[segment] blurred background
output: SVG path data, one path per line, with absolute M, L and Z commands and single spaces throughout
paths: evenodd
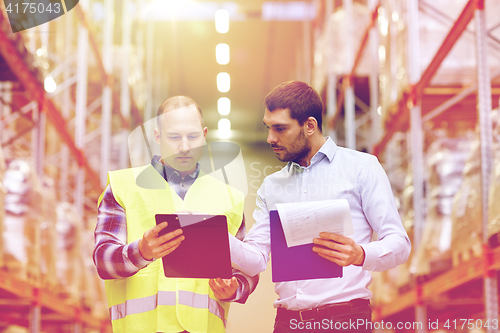
M 105 187 L 107 172 L 148 160 L 146 149 L 129 151 L 129 133 L 156 116 L 156 109 L 166 97 L 185 94 L 197 101 L 204 113 L 209 141 L 230 141 L 239 145 L 245 166 L 248 194 L 244 205 L 248 228 L 253 224 L 256 193 L 264 177 L 282 168 L 266 141 L 267 131 L 262 123 L 264 97 L 273 87 L 287 80 L 304 80 L 316 89 L 325 103 L 323 132 L 341 146 L 377 155 L 387 172 L 405 228 L 412 239 L 412 255 L 406 264 L 382 273 L 373 273 L 372 298 L 374 330 L 387 332 L 470 331 L 497 332 L 498 315 L 498 291 L 500 212 L 500 110 L 500 2 L 496 0 L 328 0 L 278 1 L 126 0 L 34 1 L 37 13 L 61 5 L 66 13 L 40 25 L 41 15 L 14 15 L 15 1 L 3 1 L 0 29 L 0 229 L 0 332 L 111 332 L 103 285 L 92 262 L 97 198 Z M 276 297 L 269 264 L 258 286 L 245 305 L 232 304 L 227 325 L 227 333 L 272 332 L 276 310 L 272 306 Z

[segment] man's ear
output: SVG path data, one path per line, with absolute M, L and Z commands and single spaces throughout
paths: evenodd
M 154 132 L 155 141 L 160 145 L 161 143 L 160 141 L 161 135 L 160 131 L 156 128 L 155 127 Z
M 203 134 L 206 141 L 206 137 L 208 130 L 208 128 L 206 127 L 203 128 Z
M 317 130 L 318 125 L 317 120 L 313 117 L 309 117 L 305 122 L 304 124 L 306 133 L 306 135 L 310 136 L 314 134 Z

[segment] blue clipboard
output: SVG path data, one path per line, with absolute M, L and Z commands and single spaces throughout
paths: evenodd
M 320 256 L 312 250 L 313 244 L 308 244 L 291 247 L 287 246 L 278 211 L 274 210 L 270 212 L 270 223 L 271 245 L 272 281 L 277 282 L 329 278 L 341 278 L 343 275 L 342 267 Z

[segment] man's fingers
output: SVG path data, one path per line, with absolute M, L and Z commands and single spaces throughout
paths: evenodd
M 159 232 L 168 226 L 168 222 L 161 222 L 163 223 L 158 224 L 151 229 L 152 232 L 156 235 L 158 235 Z
M 339 234 L 327 232 L 321 232 L 319 236 L 322 238 L 320 239 L 325 239 L 333 241 L 340 243 L 345 244 L 347 240 L 347 237 L 344 236 Z
M 222 291 L 226 291 L 226 290 L 229 286 L 229 285 L 226 281 L 226 280 L 220 278 L 216 278 L 215 281 L 217 285 L 221 290 Z
M 171 253 L 176 249 L 177 249 L 180 244 L 180 243 L 178 244 L 168 248 L 157 254 L 157 257 L 160 258 L 161 258 Z
M 322 253 L 318 253 L 320 256 L 332 262 L 341 266 L 343 266 L 345 265 L 342 265 L 341 260 L 335 257 L 329 256 Z
M 320 238 L 316 238 L 312 241 L 315 245 L 319 245 L 333 250 L 340 251 L 343 244 L 341 244 L 331 240 L 328 240 Z
M 177 229 L 173 231 L 159 237 L 158 236 L 158 240 L 161 242 L 159 243 L 165 243 L 170 241 L 181 235 L 183 233 L 182 229 Z M 182 236 L 182 239 L 184 239 L 184 236 Z
M 215 279 L 210 279 L 209 282 L 209 284 L 211 288 L 214 293 L 215 297 L 220 298 L 218 299 L 224 298 L 222 293 L 224 290 L 220 285 Z
M 333 257 L 339 257 L 341 253 L 340 252 L 336 250 L 332 250 L 321 247 L 315 246 L 313 247 L 313 251 L 319 253 L 317 254 L 321 254 Z
M 349 259 L 347 255 L 341 252 L 336 251 L 334 250 L 330 250 L 318 247 L 313 247 L 313 251 L 317 253 L 322 257 L 341 266 L 346 266 L 350 265 Z
M 172 252 L 178 247 L 185 238 L 184 236 L 180 236 L 172 240 L 159 245 L 155 248 L 153 252 L 154 252 L 156 258 L 160 258 L 171 253 Z
M 237 278 L 233 276 L 230 280 L 230 283 L 231 287 L 238 287 L 239 285 L 239 283 L 237 279 L 235 279 Z
M 216 297 L 220 299 L 226 299 L 232 297 L 235 293 L 239 285 L 238 281 L 234 276 L 230 279 L 224 279 L 218 278 L 209 280 L 209 284 Z

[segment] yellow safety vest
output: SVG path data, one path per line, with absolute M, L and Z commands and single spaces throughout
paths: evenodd
M 164 274 L 162 260 L 156 260 L 131 277 L 105 281 L 106 291 L 114 333 L 133 333 L 180 332 L 185 330 L 194 333 L 224 332 L 230 303 L 216 299 L 206 279 L 165 278 Z M 182 210 L 188 210 L 212 214 L 224 214 L 227 218 L 229 232 L 235 236 L 241 224 L 243 211 L 243 193 L 208 175 L 201 174 L 190 187 L 183 201 L 177 194 L 151 165 L 143 167 L 120 170 L 108 173 L 108 181 L 116 200 L 126 211 L 128 244 L 143 237 L 144 232 L 155 226 L 155 214 L 170 214 Z M 140 187 L 135 183 L 138 176 L 142 184 L 149 188 Z M 98 200 L 100 205 L 104 192 Z

